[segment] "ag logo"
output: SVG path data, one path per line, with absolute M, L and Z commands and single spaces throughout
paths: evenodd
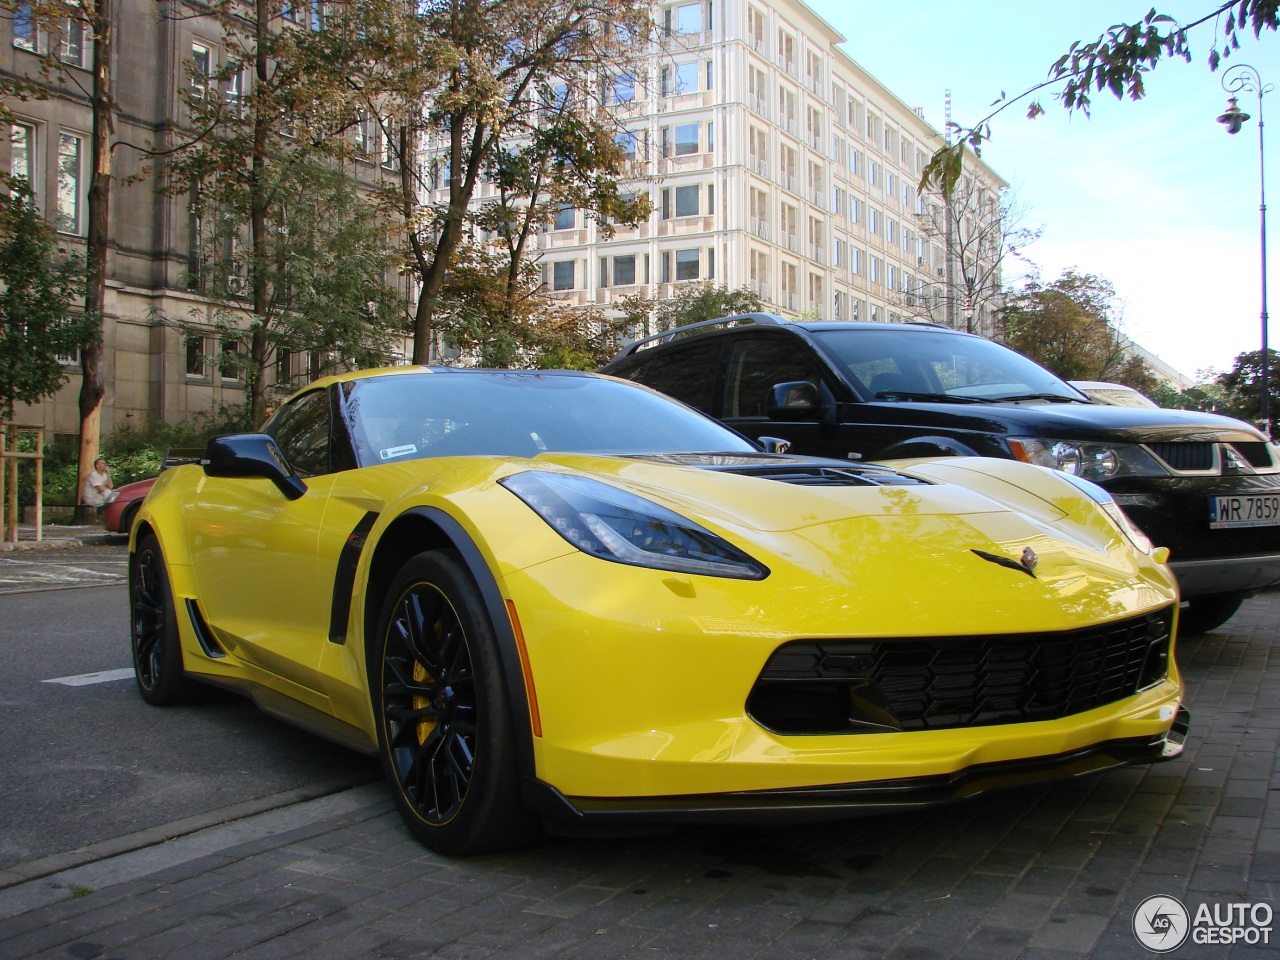
M 1189 914 L 1181 902 L 1171 896 L 1157 895 L 1146 898 L 1136 909 L 1133 918 L 1133 933 L 1142 946 L 1155 953 L 1168 953 L 1178 948 L 1186 941 L 1189 931 Z

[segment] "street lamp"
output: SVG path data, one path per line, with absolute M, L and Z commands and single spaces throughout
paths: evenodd
M 1256 93 L 1258 108 L 1260 195 L 1261 302 L 1261 373 L 1260 377 L 1261 415 L 1264 434 L 1270 439 L 1271 430 L 1268 377 L 1269 369 L 1267 287 L 1267 265 L 1263 96 L 1274 89 L 1273 85 L 1263 83 L 1256 69 L 1247 64 L 1235 64 L 1225 72 L 1221 82 L 1223 89 L 1230 94 L 1226 111 L 1216 119 L 1226 127 L 1228 133 L 1233 135 L 1239 132 L 1244 122 L 1251 116 L 1240 109 L 1237 94 L 1243 91 Z

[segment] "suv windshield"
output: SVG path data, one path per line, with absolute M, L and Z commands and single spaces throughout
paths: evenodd
M 813 334 L 843 366 L 853 385 L 876 400 L 893 400 L 994 401 L 1018 399 L 1085 401 L 1084 396 L 1053 374 L 1016 352 L 983 338 L 927 329 L 897 330 L 812 330 Z
M 434 456 L 491 455 L 532 457 L 542 452 L 628 453 L 751 452 L 754 446 L 709 418 L 644 387 L 596 377 L 514 373 L 419 373 L 363 379 L 347 384 L 349 427 L 361 466 Z

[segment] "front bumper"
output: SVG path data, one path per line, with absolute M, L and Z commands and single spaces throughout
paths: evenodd
M 1036 785 L 1088 775 L 1131 764 L 1161 762 L 1181 756 L 1190 714 L 1180 705 L 1170 731 L 1157 737 L 1114 740 L 1055 755 L 978 764 L 948 774 L 809 787 L 679 796 L 606 797 L 566 796 L 542 781 L 526 782 L 524 800 L 531 810 L 554 819 L 585 822 L 618 821 L 645 823 L 783 823 L 835 819 L 937 805 L 972 798 L 993 790 Z
M 1174 561 L 1169 564 L 1177 578 L 1184 597 L 1243 592 L 1253 593 L 1280 583 L 1280 552 L 1203 560 Z

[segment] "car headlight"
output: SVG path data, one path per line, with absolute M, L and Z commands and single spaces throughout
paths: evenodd
M 1151 541 L 1127 516 L 1107 491 L 1095 483 L 1069 473 L 1064 473 L 1064 479 L 1071 483 L 1099 505 L 1132 544 L 1144 554 L 1151 555 L 1155 548 Z
M 498 481 L 527 504 L 562 537 L 579 550 L 602 559 L 649 568 L 738 579 L 761 580 L 770 574 L 767 568 L 716 534 L 660 505 L 592 478 L 531 470 Z
M 1008 445 L 1017 459 L 1097 482 L 1125 477 L 1144 476 L 1168 476 L 1167 472 L 1153 456 L 1138 445 L 1071 441 L 1031 438 L 1008 438 Z

